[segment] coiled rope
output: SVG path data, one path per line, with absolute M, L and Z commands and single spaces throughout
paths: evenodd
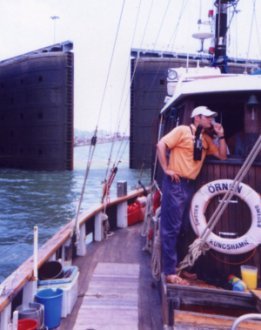
M 150 229 L 151 227 L 151 223 L 153 215 L 152 208 L 153 196 L 153 192 L 152 192 L 148 194 L 147 199 L 145 211 L 145 213 L 143 225 L 141 231 L 141 236 L 143 237 L 147 237 Z M 147 241 L 146 244 L 143 250 L 150 250 L 148 246 L 148 242 Z M 146 240 L 148 241 L 148 239 Z M 153 187 L 152 188 L 153 190 Z
M 206 242 L 209 235 L 210 234 L 222 215 L 228 204 L 234 195 L 239 185 L 242 181 L 252 165 L 254 161 L 261 149 L 261 134 L 250 152 L 242 166 L 238 172 L 230 188 L 224 195 L 220 203 L 212 215 L 204 231 L 201 236 L 194 241 L 189 247 L 188 253 L 178 266 L 177 271 L 179 274 L 185 268 L 193 266 L 195 262 L 201 254 L 205 254 L 210 248 Z
M 160 279 L 161 271 L 161 261 L 160 226 L 160 213 L 161 209 L 159 206 L 156 210 L 154 215 L 153 204 L 153 200 L 155 192 L 158 191 L 162 196 L 162 193 L 156 181 L 154 180 L 151 191 L 148 195 L 147 198 L 144 221 L 143 226 L 141 230 L 141 236 L 146 237 L 146 242 L 144 248 L 143 246 L 143 251 L 148 251 L 151 255 L 151 269 L 153 278 L 157 281 L 161 280 Z
M 159 207 L 156 211 L 154 219 L 154 229 L 155 227 L 154 234 L 153 248 L 152 250 L 151 265 L 152 275 L 154 279 L 158 281 L 160 280 L 161 272 L 161 250 L 160 231 L 160 216 L 161 208 Z

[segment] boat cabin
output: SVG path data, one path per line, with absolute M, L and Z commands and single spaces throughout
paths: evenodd
M 196 195 L 202 186 L 207 185 L 208 189 L 216 192 L 202 203 L 202 221 L 207 223 L 214 211 L 220 203 L 225 193 L 226 182 L 216 180 L 229 180 L 228 183 L 234 179 L 244 164 L 246 159 L 260 136 L 261 128 L 261 75 L 238 75 L 232 74 L 224 75 L 216 71 L 199 73 L 176 69 L 169 70 L 168 82 L 168 94 L 165 105 L 161 111 L 161 123 L 159 137 L 163 136 L 174 127 L 182 124 L 189 125 L 191 121 L 190 115 L 193 108 L 203 105 L 218 113 L 218 117 L 214 119 L 223 124 L 228 150 L 227 160 L 219 160 L 212 157 L 207 158 L 196 182 Z M 245 198 L 239 194 L 232 197 L 218 222 L 213 229 L 214 236 L 212 248 L 204 256 L 200 257 L 195 266 L 198 274 L 204 280 L 218 283 L 222 280 L 225 284 L 228 274 L 234 274 L 240 277 L 240 264 L 244 263 L 257 265 L 261 274 L 261 224 L 260 201 L 261 183 L 259 179 L 261 174 L 261 155 L 260 150 L 251 158 L 251 165 L 240 182 L 239 187 L 243 183 L 249 198 Z M 196 229 L 192 219 L 192 229 L 184 248 L 184 256 L 187 252 L 188 246 L 197 236 L 195 233 Z M 248 245 L 248 234 L 255 230 L 256 244 L 243 248 L 244 245 Z M 160 185 L 161 170 L 158 165 L 157 174 Z M 193 210 L 191 210 L 191 218 L 193 217 Z M 257 203 L 253 204 L 256 197 Z

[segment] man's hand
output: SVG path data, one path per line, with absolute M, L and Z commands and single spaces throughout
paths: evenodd
M 224 130 L 223 126 L 219 123 L 215 123 L 213 126 L 214 130 L 219 137 L 222 136 L 224 136 Z
M 167 169 L 165 172 L 166 174 L 167 175 L 171 177 L 172 181 L 174 181 L 178 183 L 180 182 L 180 177 L 172 170 Z

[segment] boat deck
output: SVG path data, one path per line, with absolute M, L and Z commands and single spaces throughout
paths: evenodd
M 140 235 L 141 225 L 136 225 L 123 229 L 119 229 L 105 240 L 101 242 L 96 242 L 89 245 L 87 249 L 87 255 L 76 259 L 74 264 L 80 268 L 78 299 L 70 316 L 62 320 L 59 330 L 103 329 L 144 330 L 159 330 L 163 328 L 163 324 L 161 314 L 161 300 L 160 296 L 159 283 L 154 281 L 151 275 L 150 260 L 150 256 L 147 252 L 143 252 L 144 241 Z
M 260 313 L 260 306 L 261 290 L 256 290 L 243 292 L 227 290 L 210 285 L 205 282 L 198 280 L 189 280 L 189 286 L 166 283 L 164 275 L 162 275 L 161 280 L 162 300 L 164 316 L 164 323 L 177 330 L 190 330 L 194 329 L 215 330 L 230 330 L 235 319 L 240 316 L 251 313 Z M 247 330 L 257 330 L 261 329 L 261 325 L 260 321 L 249 320 L 244 322 L 238 329 Z
M 98 263 L 96 267 L 79 311 L 76 322 L 74 326 L 74 330 L 86 330 L 86 323 L 90 329 L 106 329 L 109 327 L 114 330 L 134 329 L 138 329 L 138 300 L 139 278 L 140 267 L 139 264 L 125 263 Z

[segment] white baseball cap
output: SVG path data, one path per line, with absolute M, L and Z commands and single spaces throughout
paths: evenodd
M 195 108 L 194 108 L 191 114 L 191 118 L 193 118 L 198 115 L 203 115 L 207 117 L 216 117 L 218 114 L 216 112 L 212 111 L 205 106 L 200 106 Z

